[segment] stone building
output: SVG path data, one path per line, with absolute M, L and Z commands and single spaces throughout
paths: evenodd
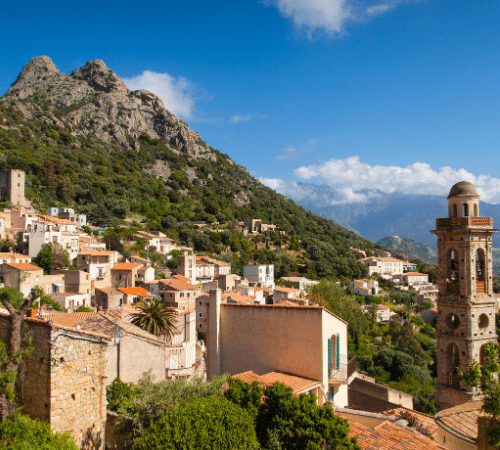
M 106 418 L 106 393 L 105 386 L 107 337 L 101 334 L 89 332 L 55 324 L 43 319 L 30 317 L 25 319 L 26 326 L 22 330 L 29 335 L 33 342 L 33 350 L 25 361 L 25 376 L 21 378 L 18 394 L 18 398 L 25 414 L 37 419 L 48 421 L 53 432 L 70 432 L 79 448 L 84 443 L 94 443 L 93 448 L 102 448 Z M 7 343 L 11 317 L 7 314 L 0 313 L 0 339 Z
M 465 371 L 472 361 L 480 362 L 482 358 L 482 349 L 485 344 L 496 341 L 495 318 L 495 300 L 493 296 L 492 269 L 492 234 L 497 231 L 493 229 L 492 218 L 479 216 L 479 195 L 475 187 L 469 182 L 463 181 L 452 186 L 448 198 L 448 217 L 436 219 L 436 229 L 431 232 L 437 236 L 438 260 L 437 335 L 437 362 L 438 370 L 436 394 L 438 410 L 455 406 L 477 398 L 479 394 L 458 377 L 458 369 Z
M 29 201 L 25 199 L 25 172 L 21 170 L 10 169 L 12 170 L 0 171 L 0 192 L 2 196 L 7 198 L 11 204 L 26 207 L 30 205 Z

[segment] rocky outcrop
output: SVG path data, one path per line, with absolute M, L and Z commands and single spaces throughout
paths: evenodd
M 154 94 L 145 90 L 129 91 L 119 76 L 110 69 L 100 60 L 88 61 L 85 66 L 67 75 L 60 72 L 48 56 L 39 56 L 30 60 L 22 70 L 17 79 L 2 100 L 18 100 L 17 105 L 27 117 L 37 114 L 47 123 L 70 128 L 72 135 L 89 135 L 108 143 L 120 145 L 138 151 L 139 145 L 133 138 L 137 139 L 144 132 L 154 139 L 165 139 L 167 145 L 196 159 L 216 159 L 215 155 L 202 140 L 199 134 L 191 130 L 188 125 L 168 111 L 161 100 Z

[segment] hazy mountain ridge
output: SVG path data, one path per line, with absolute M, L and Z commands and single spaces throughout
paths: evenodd
M 381 246 L 397 253 L 401 253 L 406 255 L 411 259 L 417 258 L 430 263 L 437 264 L 437 253 L 423 243 L 414 240 L 392 235 L 394 236 L 388 236 L 375 243 Z

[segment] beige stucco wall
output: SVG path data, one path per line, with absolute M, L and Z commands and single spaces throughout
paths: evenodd
M 449 431 L 445 429 L 437 422 L 437 437 L 436 442 L 441 445 L 442 445 L 450 450 L 479 450 L 476 444 L 461 438 L 456 434 Z

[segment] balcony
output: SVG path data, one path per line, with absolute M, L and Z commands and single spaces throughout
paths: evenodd
M 447 229 L 453 227 L 487 227 L 491 228 L 493 225 L 493 219 L 490 217 L 483 217 L 470 216 L 466 217 L 440 218 L 436 219 L 436 229 Z
M 348 355 L 339 355 L 338 361 L 333 361 L 331 370 L 329 372 L 329 384 L 334 385 L 347 384 L 350 377 L 356 370 L 356 357 L 354 357 L 350 360 L 348 360 Z

